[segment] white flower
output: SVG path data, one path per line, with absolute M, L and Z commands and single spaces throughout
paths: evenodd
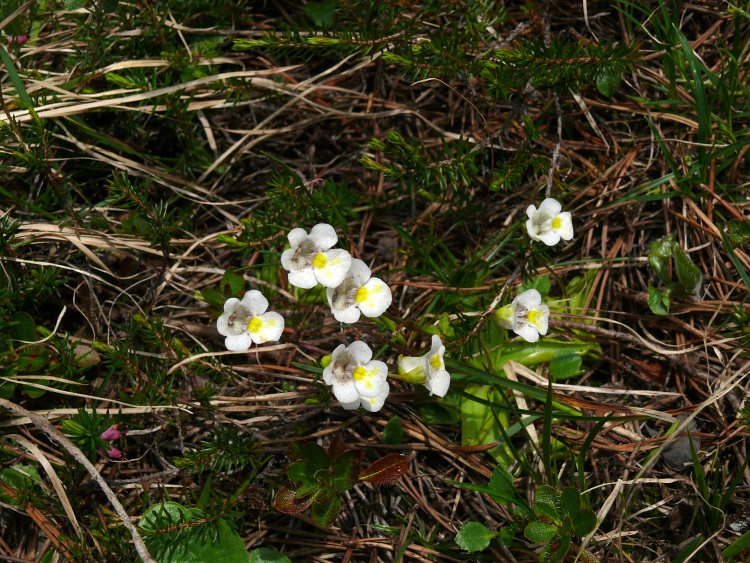
M 550 310 L 548 306 L 542 303 L 541 294 L 535 289 L 529 289 L 518 295 L 511 304 L 498 310 L 496 314 L 501 325 L 512 330 L 528 342 L 536 342 L 540 335 L 547 335 Z
M 552 198 L 548 198 L 543 201 L 538 209 L 532 204 L 527 209 L 527 215 L 529 218 L 526 223 L 526 228 L 530 237 L 534 240 L 538 240 L 543 242 L 549 246 L 553 246 L 559 242 L 561 238 L 566 241 L 571 240 L 574 235 L 572 219 L 570 212 L 561 212 L 562 208 L 561 204 L 556 200 Z
M 400 356 L 398 362 L 399 373 L 406 376 L 407 381 L 424 384 L 430 394 L 445 397 L 450 385 L 450 374 L 445 368 L 444 356 L 445 348 L 439 336 L 433 334 L 430 350 L 423 356 L 416 357 Z
M 356 408 L 360 403 L 368 409 L 374 412 L 380 409 L 389 391 L 389 387 L 386 380 L 388 371 L 385 363 L 377 360 L 371 360 L 372 352 L 368 345 L 360 341 L 356 341 L 348 346 L 340 345 L 333 351 L 330 362 L 323 372 L 323 379 L 326 384 L 332 386 L 334 397 L 348 409 Z
M 371 270 L 362 260 L 353 259 L 349 270 L 341 283 L 336 288 L 326 288 L 326 295 L 334 317 L 340 322 L 349 323 L 354 323 L 360 319 L 360 312 L 368 317 L 378 317 L 389 307 L 392 301 L 391 291 L 387 284 L 380 279 L 371 277 Z
M 317 224 L 311 229 L 309 236 L 303 228 L 296 228 L 289 231 L 288 238 L 291 248 L 284 251 L 281 256 L 281 264 L 289 273 L 288 278 L 290 283 L 296 287 L 308 289 L 313 287 L 319 282 L 327 287 L 336 287 L 341 283 L 350 267 L 352 259 L 349 253 L 342 249 L 330 249 L 338 242 L 338 237 L 333 227 L 327 224 Z
M 254 343 L 259 344 L 269 341 L 276 341 L 280 339 L 284 329 L 284 318 L 276 312 L 266 312 L 269 304 L 267 299 L 257 290 L 252 290 L 245 293 L 242 299 L 232 298 L 228 299 L 224 306 L 224 314 L 217 319 L 217 328 L 219 333 L 226 337 L 225 344 L 228 350 L 235 351 L 247 350 Z

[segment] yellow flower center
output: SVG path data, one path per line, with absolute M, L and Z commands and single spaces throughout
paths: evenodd
M 355 370 L 353 374 L 353 378 L 358 381 L 359 381 L 367 377 L 367 370 L 362 366 L 358 366 Z
M 527 314 L 527 319 L 529 323 L 540 329 L 542 328 L 542 320 L 544 316 L 544 311 L 535 309 L 530 309 Z
M 562 219 L 558 216 L 557 216 L 552 219 L 552 228 L 556 230 L 559 230 L 562 226 Z
M 358 303 L 362 303 L 366 301 L 368 299 L 369 295 L 369 291 L 363 286 L 358 289 L 355 296 L 355 301 Z
M 252 333 L 258 332 L 261 328 L 263 324 L 262 320 L 258 317 L 254 317 L 249 321 L 248 326 L 248 331 Z
M 313 267 L 317 269 L 321 269 L 325 267 L 328 262 L 328 260 L 324 253 L 319 253 L 314 257 L 313 262 Z
M 437 370 L 442 368 L 442 362 L 440 357 L 439 354 L 435 354 L 430 360 L 430 364 L 433 369 Z

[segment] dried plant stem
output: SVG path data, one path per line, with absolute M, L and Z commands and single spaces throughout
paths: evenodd
M 4 399 L 0 399 L 0 406 L 20 416 L 29 418 L 33 424 L 68 451 L 87 471 L 99 485 L 132 537 L 134 545 L 144 563 L 156 563 L 150 554 L 143 540 L 130 520 L 129 516 L 115 494 L 98 471 L 79 449 L 44 417 L 33 413 L 16 404 Z

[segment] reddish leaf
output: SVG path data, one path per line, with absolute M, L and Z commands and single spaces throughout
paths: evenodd
M 308 508 L 312 504 L 313 494 L 308 494 L 299 498 L 297 489 L 286 487 L 280 488 L 273 502 L 275 508 L 280 511 L 287 514 L 297 514 Z
M 383 484 L 393 482 L 402 476 L 408 468 L 409 460 L 406 456 L 399 454 L 391 454 L 375 462 L 362 472 L 359 478 L 361 480 L 376 484 Z
M 342 434 L 336 434 L 332 440 L 328 448 L 328 456 L 330 460 L 334 460 L 343 454 L 347 451 L 347 447 L 341 435 Z

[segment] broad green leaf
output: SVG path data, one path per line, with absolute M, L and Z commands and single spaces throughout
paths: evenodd
M 487 548 L 494 537 L 498 535 L 498 532 L 493 532 L 489 530 L 482 524 L 478 522 L 468 522 L 462 526 L 459 532 L 456 536 L 455 541 L 462 549 L 471 553 L 481 552 Z
M 404 435 L 402 422 L 398 416 L 394 416 L 387 423 L 383 430 L 383 439 L 385 443 L 393 445 L 398 445 L 402 443 Z
M 212 288 L 205 288 L 199 293 L 199 298 L 208 304 L 215 307 L 222 308 L 226 299 L 223 294 L 216 290 Z
M 560 536 L 558 545 L 552 545 L 551 558 L 554 561 L 562 561 L 567 553 L 570 547 L 571 541 L 571 536 L 568 534 L 561 534 Z
M 204 519 L 205 515 L 202 510 L 186 508 L 176 502 L 166 502 L 150 507 L 144 514 L 139 527 L 143 530 L 156 533 L 144 534 L 144 540 L 151 553 L 159 563 L 215 563 L 219 560 L 223 563 L 248 563 L 248 556 L 244 544 L 236 530 L 223 518 L 212 522 L 203 522 L 176 530 L 171 530 L 175 523 L 183 524 Z
M 574 487 L 568 487 L 562 490 L 560 497 L 560 506 L 563 517 L 572 518 L 580 511 L 581 505 L 580 492 Z
M 316 502 L 312 505 L 311 515 L 314 521 L 321 527 L 326 527 L 334 521 L 340 511 L 341 505 L 340 497 L 336 495 L 331 498 L 329 502 L 320 504 Z
M 16 388 L 16 384 L 12 382 L 5 381 L 5 382 L 0 383 L 0 398 L 7 399 L 11 398 Z
M 258 548 L 249 553 L 249 559 L 248 563 L 292 563 L 290 559 L 276 550 L 268 548 Z
M 537 490 L 535 495 L 534 502 L 539 502 L 554 505 L 560 500 L 560 493 L 555 489 L 547 485 L 540 485 Z
M 574 352 L 569 350 L 560 350 L 553 355 L 549 365 L 549 376 L 554 380 L 566 379 L 575 375 L 579 372 L 582 364 L 582 360 L 581 356 Z
M 478 400 L 464 397 L 461 404 L 461 422 L 462 444 L 470 446 L 490 444 L 494 442 L 502 442 L 488 451 L 499 464 L 505 468 L 509 467 L 514 461 L 512 454 L 508 446 L 504 443 L 500 424 L 508 424 L 508 415 L 504 412 L 494 413 L 489 404 L 503 404 L 499 391 L 487 385 L 470 385 L 465 387 L 465 392 Z
M 243 277 L 232 269 L 228 268 L 222 277 L 220 285 L 221 292 L 224 296 L 237 298 L 241 299 L 245 291 L 245 281 Z
M 575 535 L 579 537 L 583 537 L 589 534 L 596 528 L 597 522 L 596 514 L 590 509 L 582 509 L 573 519 L 573 528 L 572 530 Z
M 331 469 L 333 473 L 334 485 L 337 491 L 342 492 L 351 488 L 355 485 L 358 480 L 361 469 L 361 462 L 364 452 L 360 451 L 348 451 L 343 454 L 335 458 L 331 463 Z
M 503 545 L 507 547 L 511 547 L 514 541 L 515 537 L 515 529 L 510 526 L 502 526 L 499 531 L 499 535 Z
M 335 11 L 339 0 L 322 0 L 320 1 L 309 1 L 304 6 L 304 12 L 312 21 L 316 26 L 327 30 L 333 26 L 335 19 Z
M 10 332 L 13 339 L 25 342 L 34 342 L 36 339 L 36 327 L 33 318 L 25 312 L 19 311 L 14 314 L 10 319 L 10 323 L 11 327 Z
M 365 481 L 376 484 L 383 484 L 392 482 L 398 479 L 407 471 L 409 464 L 409 458 L 401 454 L 391 454 L 380 459 L 372 464 L 362 472 L 359 479 Z
M 19 372 L 23 373 L 34 374 L 41 372 L 48 362 L 49 358 L 49 354 L 47 349 L 40 346 L 35 346 L 33 347 L 23 349 L 18 358 L 17 368 Z
M 702 284 L 702 274 L 698 266 L 692 263 L 682 248 L 678 244 L 674 249 L 675 268 L 679 282 L 681 283 L 687 293 L 697 295 L 700 291 Z
M 522 284 L 518 291 L 519 294 L 529 289 L 535 289 L 541 294 L 542 298 L 546 297 L 548 295 L 550 288 L 550 280 L 548 275 L 543 275 L 530 280 L 528 280 Z
M 504 468 L 500 467 L 495 467 L 489 481 L 488 486 L 495 493 L 490 495 L 496 500 L 500 498 L 511 498 L 515 504 L 526 506 L 525 497 L 516 490 L 512 474 Z
M 47 391 L 46 389 L 42 389 L 31 385 L 22 385 L 22 390 L 28 397 L 33 399 L 38 398 L 44 395 Z M 42 385 L 49 386 L 50 382 L 48 379 L 37 379 L 33 382 Z
M 533 505 L 533 509 L 536 516 L 545 520 L 551 520 L 556 523 L 560 523 L 560 515 L 555 505 L 550 503 L 544 502 L 535 501 Z
M 278 491 L 274 499 L 273 504 L 276 509 L 286 514 L 297 514 L 308 508 L 312 503 L 312 492 L 305 496 L 299 496 L 299 490 L 291 487 L 281 487 Z
M 325 469 L 329 467 L 329 458 L 326 450 L 317 444 L 310 442 L 294 442 L 289 445 L 288 454 L 291 461 L 304 461 L 310 465 L 312 474 L 319 469 Z
M 526 538 L 535 543 L 546 543 L 556 536 L 558 531 L 556 527 L 541 521 L 533 521 L 528 524 L 524 530 L 524 534 Z
M 728 561 L 732 558 L 740 554 L 750 548 L 750 531 L 748 531 L 723 550 L 722 553 L 724 559 Z
M 612 69 L 605 69 L 596 76 L 596 87 L 599 93 L 608 98 L 611 98 L 615 91 L 619 88 L 621 81 L 621 77 L 620 73 Z
M 657 275 L 663 282 L 667 284 L 671 282 L 671 277 L 669 269 L 670 261 L 673 255 L 675 246 L 677 246 L 674 234 L 652 242 L 648 256 L 648 262 L 654 270 Z
M 512 341 L 498 347 L 491 351 L 492 364 L 495 371 L 502 372 L 502 366 L 509 361 L 515 361 L 527 367 L 532 367 L 541 363 L 546 363 L 551 361 L 555 354 L 561 351 L 569 351 L 582 356 L 589 352 L 592 348 L 592 344 L 571 342 L 561 342 L 550 339 L 542 339 L 532 344 L 524 341 Z M 476 356 L 472 362 L 475 367 L 480 367 L 484 357 Z
M 660 315 L 665 315 L 669 314 L 671 289 L 669 286 L 663 290 L 659 290 L 656 288 L 649 282 L 648 289 L 648 304 L 653 313 Z

